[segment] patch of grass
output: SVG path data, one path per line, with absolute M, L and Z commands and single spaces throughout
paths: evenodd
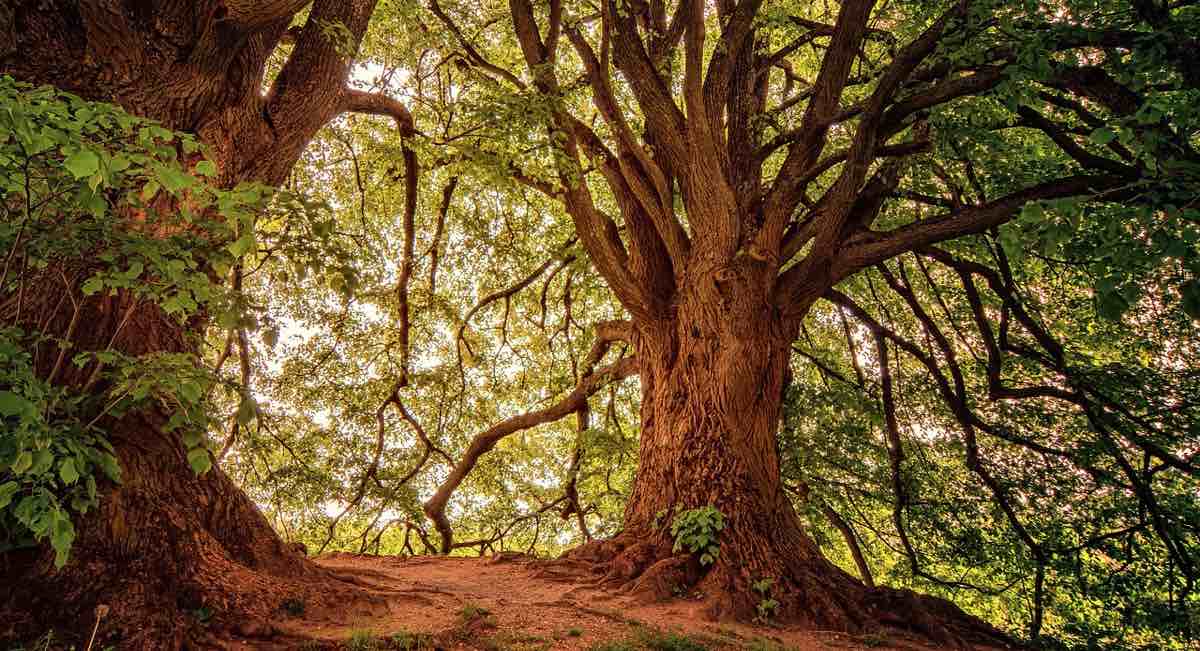
M 485 607 L 472 603 L 468 603 L 463 606 L 458 613 L 460 621 L 463 625 L 469 624 L 475 621 L 480 621 L 488 626 L 496 626 L 495 619 L 490 610 Z
M 867 647 L 879 647 L 888 644 L 889 640 L 885 634 L 881 632 L 872 632 L 857 637 L 855 641 Z
M 20 644 L 14 647 L 10 647 L 10 651 L 50 651 L 51 647 L 55 641 L 55 635 L 52 630 L 47 632 L 42 636 L 26 645 Z
M 580 637 L 583 635 L 583 631 L 578 628 L 572 628 L 567 631 L 567 635 L 571 637 Z
M 593 645 L 588 648 L 588 651 L 639 651 L 639 647 L 633 643 L 628 641 L 613 641 L 611 642 L 604 642 Z
M 708 647 L 695 637 L 672 632 L 665 632 L 649 629 L 643 629 L 638 632 L 637 641 L 646 649 L 650 651 L 709 651 Z
M 675 632 L 666 632 L 646 627 L 637 627 L 630 638 L 623 640 L 600 643 L 589 647 L 589 651 L 709 651 L 709 647 L 704 638 L 697 636 L 691 636 Z
M 206 624 L 211 621 L 215 613 L 213 609 L 207 606 L 202 606 L 192 611 L 192 615 L 196 620 L 198 622 L 202 624 Z
M 795 647 L 787 646 L 775 641 L 757 637 L 750 641 L 745 648 L 749 651 L 796 651 Z
M 347 651 L 377 651 L 382 648 L 380 641 L 375 634 L 367 630 L 357 630 L 352 633 L 346 644 Z
M 503 632 L 484 640 L 484 648 L 496 651 L 546 651 L 552 646 L 552 640 L 543 636 L 519 632 Z
M 406 631 L 399 631 L 392 634 L 390 638 L 390 648 L 397 649 L 401 651 L 427 651 L 435 648 L 436 644 L 432 635 L 428 633 L 417 633 Z
M 433 635 L 429 633 L 401 631 L 393 634 L 390 638 L 391 648 L 398 649 L 401 651 L 424 651 L 434 649 L 437 644 Z

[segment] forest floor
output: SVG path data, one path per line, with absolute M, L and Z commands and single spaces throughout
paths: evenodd
M 545 651 L 562 649 L 602 651 L 694 651 L 736 649 L 787 651 L 882 649 L 925 651 L 930 648 L 896 634 L 854 636 L 838 633 L 710 622 L 701 614 L 701 601 L 685 595 L 664 603 L 647 604 L 595 585 L 595 578 L 573 568 L 515 555 L 487 558 L 378 556 L 338 553 L 318 557 L 315 562 L 332 574 L 330 592 L 309 591 L 283 601 L 269 631 L 243 631 L 250 634 L 221 640 L 227 649 L 378 650 L 392 649 L 423 650 Z

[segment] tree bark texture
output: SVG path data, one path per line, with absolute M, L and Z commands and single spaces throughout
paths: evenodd
M 718 620 L 787 621 L 807 628 L 859 632 L 901 628 L 947 645 L 965 645 L 975 642 L 1003 643 L 1004 637 L 986 624 L 963 613 L 951 603 L 904 590 L 870 587 L 826 560 L 810 537 L 806 534 L 781 483 L 777 431 L 783 394 L 789 381 L 790 342 L 795 338 L 759 287 L 736 267 L 715 282 L 685 282 L 672 320 L 635 322 L 635 339 L 642 386 L 641 431 L 638 469 L 634 488 L 626 508 L 623 532 L 614 539 L 589 543 L 567 554 L 570 559 L 597 562 L 607 581 L 649 601 L 684 594 L 702 600 L 705 615 Z M 718 533 L 719 552 L 714 563 L 702 566 L 696 553 L 675 550 L 670 524 L 678 513 L 711 505 L 722 513 L 726 527 Z M 770 599 L 779 603 L 764 610 L 758 607 Z
M 295 13 L 308 3 L 295 1 L 243 2 L 40 1 L 5 2 L 0 9 L 0 72 L 26 82 L 53 85 L 88 99 L 117 103 L 130 113 L 162 122 L 168 128 L 196 133 L 219 168 L 218 183 L 227 188 L 245 180 L 280 185 L 316 131 L 355 102 L 345 87 L 350 58 L 320 32 L 322 21 L 339 22 L 360 40 L 374 5 L 373 0 L 316 0 L 306 24 L 298 32 L 284 68 L 264 93 L 263 78 L 268 56 L 279 46 Z M 205 645 L 206 628 L 197 624 L 198 611 L 233 627 L 267 616 L 280 605 L 273 602 L 271 586 L 319 573 L 300 553 L 287 547 L 244 493 L 218 467 L 200 477 L 190 469 L 181 439 L 162 430 L 169 413 L 142 413 L 102 422 L 121 463 L 123 483 L 101 486 L 100 506 L 75 524 L 78 534 L 68 566 L 56 571 L 47 549 L 13 552 L 0 556 L 0 640 L 55 630 L 58 639 L 85 638 L 92 628 L 96 605 L 110 606 L 96 644 L 135 649 L 172 649 Z M 180 324 L 152 306 L 130 304 L 131 294 L 86 299 L 72 341 L 72 354 L 110 348 L 131 355 L 161 352 L 196 352 L 202 322 Z M 72 309 L 52 295 L 28 296 L 24 326 L 66 336 Z M 90 366 L 58 375 L 56 381 L 87 389 Z

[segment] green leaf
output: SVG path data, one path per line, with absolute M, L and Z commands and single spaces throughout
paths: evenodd
M 73 458 L 67 458 L 60 464 L 59 471 L 59 475 L 63 482 L 68 485 L 74 484 L 79 478 L 79 473 L 77 469 Z
M 141 199 L 146 202 L 148 202 L 154 198 L 158 193 L 161 187 L 157 181 L 151 180 L 144 185 L 141 194 Z
M 0 416 L 14 416 L 23 412 L 29 403 L 26 399 L 10 391 L 0 391 Z
M 12 465 L 11 470 L 14 474 L 20 475 L 29 469 L 33 463 L 33 455 L 27 450 L 20 453 L 15 461 Z
M 189 186 L 194 182 L 192 178 L 175 167 L 164 165 L 157 168 L 157 176 L 160 183 L 170 192 L 175 193 Z
M 240 237 L 235 241 L 227 246 L 230 253 L 236 257 L 240 257 L 251 251 L 256 246 L 255 238 L 253 233 L 246 233 Z
M 20 489 L 20 485 L 16 481 L 10 481 L 0 485 L 0 509 L 4 509 L 10 504 L 13 497 Z
M 198 382 L 194 381 L 182 381 L 179 386 L 179 394 L 186 402 L 194 404 L 199 402 L 202 394 L 202 389 Z
M 104 281 L 98 274 L 89 278 L 82 284 L 81 289 L 85 296 L 90 296 L 95 294 L 104 288 Z
M 206 447 L 198 447 L 189 451 L 187 455 L 187 459 L 193 470 L 198 475 L 202 475 L 208 471 L 212 466 L 210 454 Z
M 77 179 L 81 179 L 89 177 L 97 172 L 99 168 L 99 159 L 95 153 L 87 149 L 80 149 L 66 158 L 63 164 L 66 169 Z
M 94 455 L 92 460 L 102 469 L 107 477 L 112 481 L 116 483 L 121 483 L 121 469 L 115 456 L 103 453 L 99 453 Z
M 1116 134 L 1110 129 L 1106 127 L 1102 127 L 1093 131 L 1090 136 L 1090 140 L 1096 144 L 1103 145 L 1110 143 L 1116 138 Z
M 1120 292 L 1113 289 L 1105 291 L 1098 291 L 1096 297 L 1098 314 L 1105 319 L 1114 321 L 1119 320 L 1124 313 L 1129 309 L 1130 304 Z
M 68 515 L 60 510 L 54 513 L 54 520 L 51 531 L 51 544 L 56 553 L 55 564 L 57 568 L 63 567 L 69 558 L 69 552 L 75 538 L 75 530 Z
M 194 171 L 198 175 L 209 177 L 215 177 L 217 174 L 217 169 L 214 163 L 208 160 L 202 160 L 196 164 Z
M 254 419 L 257 413 L 257 406 L 253 398 L 249 396 L 244 396 L 239 405 L 237 413 L 237 420 L 242 425 L 247 425 Z

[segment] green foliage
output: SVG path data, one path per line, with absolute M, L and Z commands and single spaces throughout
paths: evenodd
M 5 434 L 0 440 L 0 552 L 48 539 L 55 551 L 55 563 L 60 567 L 67 561 L 75 533 L 71 517 L 84 514 L 97 504 L 97 478 L 120 482 L 120 468 L 108 442 L 83 419 L 80 410 L 84 398 L 38 378 L 29 352 L 23 345 L 27 338 L 19 328 L 0 329 L 0 385 L 8 388 L 0 391 L 0 416 Z
M 714 507 L 706 506 L 679 512 L 673 520 L 670 531 L 674 541 L 674 551 L 678 552 L 685 549 L 694 554 L 699 554 L 700 564 L 707 565 L 714 563 L 719 555 L 719 534 L 725 527 L 724 515 Z
M 345 258 L 326 264 L 334 248 L 329 237 L 299 241 L 288 230 L 309 234 L 332 231 L 318 205 L 250 184 L 223 191 L 210 183 L 217 170 L 192 136 L 177 134 L 104 103 L 89 102 L 47 87 L 37 88 L 0 78 L 0 249 L 3 253 L 0 288 L 6 310 L 0 336 L 0 413 L 6 435 L 0 439 L 0 551 L 50 541 L 59 567 L 66 562 L 76 533 L 72 519 L 94 508 L 104 482 L 120 482 L 119 463 L 103 432 L 106 424 L 132 411 L 153 409 L 169 415 L 163 430 L 182 439 L 190 466 L 200 475 L 212 467 L 208 430 L 217 419 L 211 397 L 219 382 L 191 351 L 130 355 L 114 345 L 136 313 L 155 305 L 165 322 L 183 324 L 207 317 L 229 328 L 252 330 L 258 326 L 257 309 L 238 290 L 219 281 L 265 244 L 293 266 L 327 273 L 350 292 L 357 276 Z M 117 311 L 115 330 L 93 332 L 101 308 Z M 59 306 L 67 306 L 70 325 L 57 326 Z M 254 414 L 243 406 L 237 416 L 245 424 Z
M 640 647 L 649 651 L 708 651 L 709 647 L 696 637 L 676 632 L 671 632 L 642 627 L 637 631 L 635 638 Z
M 208 624 L 212 619 L 215 614 L 214 610 L 208 606 L 202 606 L 193 610 L 191 614 L 198 623 L 203 624 Z
M 751 587 L 754 593 L 760 595 L 761 599 L 756 605 L 756 621 L 763 623 L 769 622 L 776 614 L 780 605 L 779 601 L 771 597 L 771 590 L 774 583 L 774 579 L 768 577 L 752 582 Z
M 381 641 L 378 636 L 368 630 L 357 630 L 352 632 L 346 643 L 346 647 L 347 651 L 376 651 L 381 648 Z
M 589 651 L 707 651 L 710 647 L 699 638 L 676 632 L 663 631 L 639 625 L 627 639 L 599 643 L 589 647 Z
M 401 651 L 429 651 L 436 648 L 436 641 L 429 633 L 416 633 L 405 631 L 399 631 L 392 634 L 390 638 L 391 648 L 399 649 Z
M 458 616 L 460 624 L 465 625 L 478 621 L 483 623 L 488 626 L 495 626 L 495 618 L 488 608 L 472 603 L 468 603 L 459 609 Z

